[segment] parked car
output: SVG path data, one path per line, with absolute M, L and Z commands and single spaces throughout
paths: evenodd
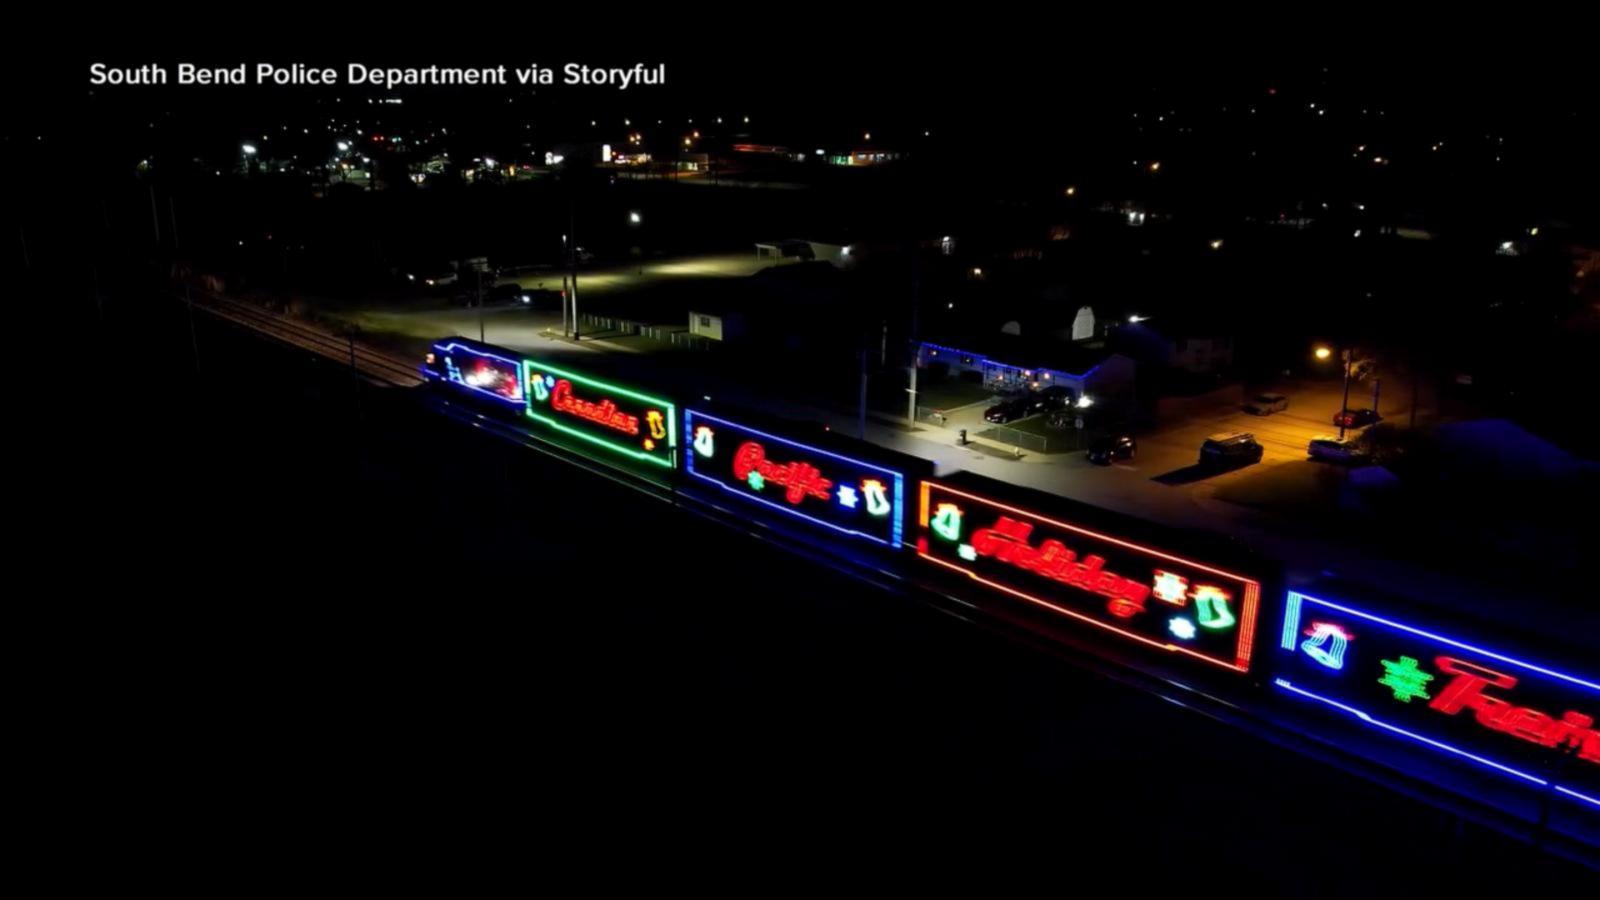
M 997 424 L 1003 424 L 1023 418 L 1033 414 L 1032 405 L 1032 398 L 1024 396 L 1004 399 L 989 407 L 984 414 L 985 421 Z
M 1125 432 L 1098 436 L 1091 441 L 1087 451 L 1087 457 L 1090 462 L 1097 465 L 1110 465 L 1113 461 L 1135 459 L 1137 448 L 1136 439 Z
M 1058 385 L 1053 385 L 1037 391 L 1035 395 L 1039 403 L 1040 411 L 1058 410 L 1069 408 L 1073 403 L 1073 394 L 1069 388 Z
M 524 299 L 524 304 L 530 308 L 539 309 L 561 309 L 563 294 L 562 290 L 539 287 L 540 288 L 524 288 L 522 292 Z
M 1244 404 L 1243 410 L 1254 415 L 1263 416 L 1273 413 L 1286 410 L 1289 404 L 1287 396 L 1276 393 L 1263 393 L 1257 395 L 1252 399 Z
M 1342 440 L 1335 436 L 1325 435 L 1317 435 L 1308 444 L 1308 455 L 1310 459 L 1338 463 L 1352 464 L 1367 461 L 1372 454 L 1362 442 L 1348 439 Z
M 1381 421 L 1381 417 L 1375 410 L 1368 408 L 1342 410 L 1334 415 L 1332 422 L 1335 426 L 1346 428 L 1358 428 L 1367 426 Z
M 418 271 L 407 275 L 408 281 L 427 287 L 440 287 L 454 285 L 458 279 L 458 274 L 454 269 L 444 268 Z
M 490 291 L 487 300 L 490 305 L 520 305 L 530 303 L 531 299 L 529 293 L 519 285 L 513 282 L 495 285 Z
M 1199 458 L 1200 466 L 1208 468 L 1222 468 L 1253 464 L 1260 461 L 1265 450 L 1252 434 L 1243 432 L 1224 432 L 1212 435 L 1206 439 L 1201 448 Z

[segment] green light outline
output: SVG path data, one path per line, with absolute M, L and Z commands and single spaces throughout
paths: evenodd
M 614 385 L 588 376 L 580 375 L 551 366 L 539 364 L 534 358 L 522 357 L 524 384 L 531 382 L 532 370 L 536 368 L 586 386 L 592 386 L 651 405 L 663 407 L 668 425 L 667 459 L 656 456 L 651 452 L 619 444 L 577 429 L 533 411 L 533 392 L 525 392 L 525 414 L 530 418 L 543 423 L 557 430 L 605 448 L 622 455 L 671 469 L 676 468 L 673 460 L 677 450 L 676 406 L 671 402 Z

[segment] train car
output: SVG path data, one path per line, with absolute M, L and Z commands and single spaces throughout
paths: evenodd
M 780 421 L 749 412 L 696 407 L 683 411 L 683 431 L 688 443 L 683 465 L 684 487 L 719 499 L 726 498 L 755 514 L 772 516 L 829 539 L 899 553 L 909 522 L 909 501 L 918 479 L 931 471 L 931 463 L 815 427 Z
M 1592 843 L 1600 829 L 1600 685 L 1592 650 L 1553 649 L 1459 617 L 1418 611 L 1404 600 L 1343 583 L 1286 589 L 1278 565 L 1225 538 L 1157 525 L 1053 495 L 966 473 L 934 476 L 932 463 L 830 432 L 819 426 L 706 403 L 680 406 L 669 387 L 640 388 L 557 361 L 456 337 L 436 342 L 422 369 L 430 384 L 584 460 L 602 462 L 674 492 L 675 501 L 737 524 L 766 528 L 795 551 L 863 573 L 892 571 L 904 586 L 953 599 L 1063 646 L 1175 684 L 1205 682 L 1202 691 L 1227 702 L 1269 711 L 1277 725 L 1338 747 L 1341 752 L 1411 773 L 1432 772 L 1439 786 Z M 1504 790 L 1489 789 L 1473 778 L 1501 779 Z
M 1271 687 L 1299 728 L 1325 741 L 1370 758 L 1397 761 L 1397 767 L 1430 769 L 1431 780 L 1558 829 L 1600 841 L 1600 672 L 1592 646 L 1586 651 L 1530 638 L 1504 626 L 1459 617 L 1447 622 L 1399 597 L 1348 582 L 1326 580 L 1282 594 L 1282 611 L 1271 649 Z
M 1019 603 L 1051 626 L 1061 626 L 1099 654 L 1132 661 L 1149 659 L 1179 670 L 1260 676 L 1256 642 L 1266 600 L 1279 578 L 1275 566 L 1237 546 L 1199 534 L 1160 527 L 1056 496 L 965 473 L 921 480 L 917 486 L 914 540 L 918 561 L 946 574 L 956 589 L 979 601 Z
M 678 439 L 677 404 L 657 391 L 646 392 L 608 378 L 597 377 L 569 365 L 526 354 L 522 355 L 523 382 L 527 387 L 525 411 L 528 427 L 547 438 L 600 461 L 648 472 L 654 476 L 670 475 L 677 467 Z
M 424 359 L 420 371 L 427 384 L 443 387 L 475 406 L 513 417 L 524 414 L 527 406 L 522 359 L 520 355 L 506 349 L 460 337 L 453 337 L 437 341 Z

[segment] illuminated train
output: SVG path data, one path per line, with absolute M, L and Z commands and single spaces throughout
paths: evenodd
M 1072 501 L 963 473 L 935 478 L 928 463 L 862 442 L 744 413 L 681 406 L 663 392 L 619 384 L 528 355 L 456 337 L 436 344 L 422 368 L 427 380 L 457 398 L 520 423 L 521 430 L 654 483 L 741 508 L 753 519 L 793 526 L 820 537 L 819 546 L 854 547 L 919 584 L 933 583 L 986 609 L 1007 604 L 1025 618 L 1044 619 L 1071 646 L 1133 662 L 1135 667 L 1225 698 L 1254 697 L 1297 732 L 1413 772 L 1525 818 L 1536 816 L 1588 844 L 1600 843 L 1600 684 L 1593 653 L 1577 667 L 1542 648 L 1531 653 L 1499 634 L 1410 612 L 1405 602 L 1346 585 L 1286 590 L 1276 566 L 1206 536 L 1178 533 Z

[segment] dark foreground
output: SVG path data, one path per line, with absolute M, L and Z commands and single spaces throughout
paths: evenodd
M 391 849 L 433 864 L 464 849 L 482 862 L 512 861 L 522 883 L 761 871 L 761 886 L 870 859 L 911 878 L 974 862 L 993 877 L 1027 873 L 1061 890 L 1136 891 L 1167 884 L 1272 896 L 1337 896 L 1383 888 L 1483 884 L 1482 872 L 1512 873 L 1522 891 L 1587 884 L 1594 874 L 946 615 L 798 562 L 777 549 L 431 414 L 393 391 L 355 389 L 346 374 L 198 319 L 199 380 L 182 311 L 130 302 L 109 314 L 101 360 L 141 346 L 137 372 L 67 445 L 68 501 L 50 527 L 74 547 L 58 577 L 71 591 L 43 594 L 37 675 L 26 687 L 45 720 L 42 831 L 66 837 L 88 827 L 127 851 L 121 866 L 228 882 L 243 872 L 281 877 L 309 860 L 348 864 Z

